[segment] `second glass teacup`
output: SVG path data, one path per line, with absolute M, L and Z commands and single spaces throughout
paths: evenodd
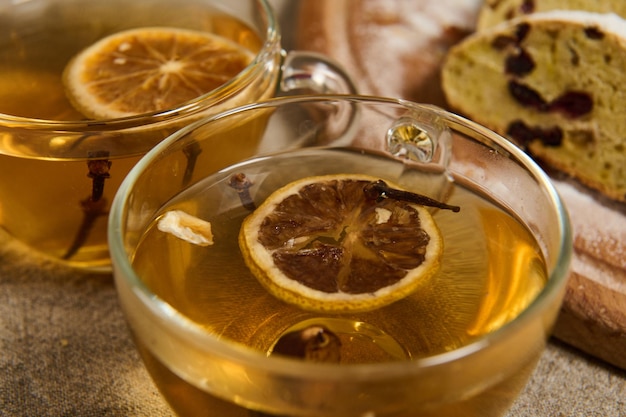
M 13 236 L 39 251 L 75 266 L 95 270 L 110 270 L 106 233 L 107 214 L 114 194 L 125 175 L 143 154 L 173 131 L 202 116 L 276 95 L 285 90 L 305 88 L 323 91 L 351 92 L 352 86 L 341 70 L 319 56 L 297 52 L 285 53 L 281 48 L 279 31 L 273 11 L 265 0 L 141 0 L 137 1 L 113 0 L 103 2 L 88 0 L 33 0 L 25 2 L 0 1 L 0 178 L 0 225 Z M 250 54 L 252 62 L 219 87 L 173 108 L 131 116 L 94 120 L 86 117 L 74 108 L 67 97 L 61 80 L 64 68 L 76 53 L 104 37 L 122 31 L 148 27 L 185 29 L 213 34 Z M 188 156 L 191 162 L 196 156 L 194 150 Z
M 137 164 L 120 188 L 113 205 L 109 230 L 114 274 L 122 306 L 145 364 L 165 398 L 180 416 L 246 417 L 271 415 L 334 417 L 495 416 L 503 414 L 525 383 L 543 349 L 563 297 L 571 252 L 571 235 L 566 212 L 547 175 L 521 150 L 491 131 L 441 109 L 392 99 L 337 96 L 274 99 L 233 109 L 191 125 L 166 139 Z M 203 150 L 190 175 L 186 154 L 196 147 Z M 238 143 L 242 152 L 232 154 L 227 142 Z

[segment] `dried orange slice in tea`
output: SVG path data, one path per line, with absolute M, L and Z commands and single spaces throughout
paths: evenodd
M 99 119 L 115 118 L 170 109 L 211 91 L 228 81 L 245 68 L 255 57 L 249 50 L 227 39 L 205 32 L 173 28 L 151 27 L 119 32 L 102 39 L 82 51 L 68 63 L 63 76 L 67 94 L 75 106 L 88 117 Z
M 428 210 L 422 205 L 392 198 L 376 193 L 372 194 L 372 184 L 383 183 L 376 178 L 364 175 L 342 174 L 304 178 L 291 183 L 274 192 L 243 221 L 239 236 L 239 244 L 246 264 L 262 285 L 278 298 L 307 310 L 323 312 L 348 312 L 367 311 L 392 303 L 412 293 L 438 270 L 443 249 L 441 234 Z

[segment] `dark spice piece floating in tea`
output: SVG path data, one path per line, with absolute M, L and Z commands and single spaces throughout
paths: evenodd
M 341 342 L 338 336 L 323 326 L 319 325 L 312 325 L 303 329 L 287 333 L 281 336 L 272 349 L 272 355 L 280 355 L 302 359 L 306 361 L 326 363 L 339 363 L 341 358 Z M 249 411 L 249 417 L 273 417 L 270 415 L 262 412 L 254 411 Z
M 372 182 L 364 186 L 363 190 L 367 198 L 372 200 L 381 201 L 387 198 L 432 207 L 449 210 L 456 212 L 460 212 L 460 207 L 446 204 L 438 201 L 426 196 L 407 191 L 395 189 L 389 186 L 382 180 L 377 180 L 379 181 Z
M 249 189 L 253 184 L 247 177 L 244 173 L 238 173 L 231 176 L 228 185 L 236 190 L 243 206 L 247 209 L 252 211 L 256 209 L 256 206 L 250 194 Z
M 184 148 L 183 152 L 187 159 L 187 163 L 183 177 L 183 186 L 186 186 L 191 180 L 196 164 L 198 156 L 201 154 L 202 150 L 198 142 L 194 141 Z
M 277 354 L 298 358 L 308 361 L 330 363 L 338 363 L 341 359 L 341 342 L 338 336 L 323 326 L 317 325 L 313 325 L 300 330 L 287 333 L 280 337 L 273 348 L 272 355 Z
M 86 242 L 97 218 L 106 214 L 107 201 L 103 198 L 105 182 L 106 179 L 110 178 L 110 170 L 112 163 L 109 159 L 103 158 L 99 159 L 90 159 L 87 163 L 89 172 L 87 176 L 92 179 L 92 191 L 90 196 L 80 202 L 83 212 L 83 219 L 74 240 L 62 258 L 66 260 L 72 258 Z M 89 156 L 103 157 L 107 157 L 109 153 L 105 151 Z
M 100 200 L 103 197 L 105 180 L 111 177 L 109 173 L 112 163 L 109 159 L 99 159 L 97 160 L 91 160 L 87 162 L 89 172 L 87 176 L 92 179 L 92 194 L 90 200 L 95 202 Z

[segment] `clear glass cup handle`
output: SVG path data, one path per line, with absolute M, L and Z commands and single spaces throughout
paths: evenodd
M 282 77 L 279 86 L 278 95 L 290 95 L 306 93 L 329 94 L 357 94 L 356 88 L 351 78 L 340 65 L 324 55 L 312 52 L 300 51 L 291 51 L 287 52 L 283 51 Z

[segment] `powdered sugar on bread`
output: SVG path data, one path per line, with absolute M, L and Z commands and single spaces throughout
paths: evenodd
M 626 2 L 622 0 L 529 0 L 486 0 L 483 5 L 480 12 L 477 25 L 479 30 L 483 30 L 489 27 L 494 26 L 503 21 L 512 19 L 516 17 L 536 13 L 546 12 L 554 10 L 578 10 L 599 13 L 615 13 L 626 17 Z
M 571 184 L 563 181 L 553 181 L 569 211 L 575 215 L 570 216 L 574 234 L 574 244 L 577 250 L 584 252 L 595 258 L 600 259 L 612 266 L 626 270 L 626 217 L 625 213 L 626 207 L 621 207 L 623 211 L 619 210 L 618 205 L 614 208 L 600 203 L 591 195 L 578 189 Z
M 588 11 L 576 10 L 553 10 L 520 17 L 497 25 L 492 29 L 497 31 L 500 26 L 517 22 L 519 19 L 532 21 L 562 21 L 566 23 L 576 22 L 585 26 L 596 26 L 605 32 L 609 32 L 623 38 L 626 42 L 626 26 L 623 18 L 614 13 L 597 13 Z

